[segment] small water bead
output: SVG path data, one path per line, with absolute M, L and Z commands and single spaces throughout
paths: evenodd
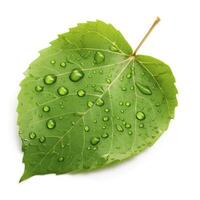
M 102 63 L 105 59 L 105 58 L 104 54 L 98 51 L 97 51 L 94 57 L 94 63 L 98 64 Z
M 82 89 L 81 89 L 77 91 L 77 95 L 80 97 L 84 97 L 86 95 L 86 91 Z
M 143 128 L 144 126 L 144 124 L 142 123 L 138 125 L 140 126 L 138 127 Z
M 51 60 L 50 63 L 54 65 L 56 62 L 55 60 Z
M 122 113 L 124 113 L 124 110 L 119 111 Z
M 130 102 L 126 102 L 125 104 L 128 108 L 129 106 L 130 108 L 131 104 Z
M 36 137 L 36 133 L 34 132 L 30 132 L 29 135 L 30 140 L 31 139 L 35 139 Z
M 44 88 L 43 86 L 38 85 L 36 86 L 35 87 L 35 91 L 38 92 L 42 92 Z
M 73 125 L 75 125 L 75 122 L 73 121 L 70 123 Z
M 60 65 L 61 67 L 65 68 L 66 66 L 66 62 L 61 62 Z
M 110 81 L 112 80 L 108 79 L 105 81 L 109 84 L 112 82 Z
M 99 73 L 102 74 L 103 74 L 103 70 L 99 70 Z
M 132 77 L 132 74 L 130 73 L 126 75 L 126 78 L 129 79 Z
M 58 162 L 63 162 L 64 161 L 64 157 L 62 156 L 58 158 Z
M 100 98 L 96 100 L 96 105 L 99 106 L 103 106 L 104 104 L 104 103 L 103 99 Z
M 91 138 L 90 142 L 92 145 L 96 145 L 100 142 L 100 138 L 98 137 L 95 137 Z
M 87 149 L 90 150 L 91 150 L 91 146 L 88 146 Z
M 107 107 L 104 111 L 107 113 L 110 111 Z
M 104 116 L 103 119 L 104 122 L 109 121 L 109 117 L 108 116 Z
M 145 118 L 145 114 L 143 112 L 139 111 L 136 113 L 136 118 L 139 120 L 144 120 Z
M 148 86 L 144 86 L 144 85 L 140 83 L 136 83 L 136 85 L 140 92 L 146 95 L 151 95 L 152 93 L 152 92 Z
M 84 76 L 84 74 L 82 70 L 78 68 L 74 68 L 76 69 L 73 69 L 69 76 L 69 79 L 73 82 L 77 82 L 81 80 Z
M 109 49 L 114 52 L 119 52 L 119 50 L 117 46 L 115 45 L 117 44 L 112 44 L 114 45 L 111 45 Z
M 39 142 L 42 143 L 44 143 L 46 141 L 46 137 L 42 136 L 39 138 Z
M 56 127 L 56 123 L 55 120 L 51 119 L 49 119 L 48 121 L 47 119 L 46 125 L 48 129 L 54 129 Z
M 94 120 L 93 123 L 97 123 L 97 120 Z
M 50 85 L 56 82 L 57 78 L 57 76 L 53 74 L 49 74 L 45 76 L 44 79 L 43 79 L 45 84 Z
M 128 135 L 132 135 L 134 133 L 132 131 L 128 131 Z
M 85 132 L 89 132 L 90 129 L 89 126 L 85 126 L 84 128 Z
M 129 129 L 130 127 L 131 129 L 131 124 L 128 124 L 128 122 L 125 126 L 125 128 Z
M 123 88 L 120 90 L 125 91 L 128 89 L 126 87 L 121 87 Z
M 106 126 L 103 126 L 102 129 L 106 129 Z
M 58 88 L 57 91 L 60 96 L 63 96 L 68 94 L 69 92 L 67 88 L 63 86 L 62 86 Z
M 87 105 L 90 109 L 94 104 L 92 101 L 88 101 L 87 104 Z
M 50 111 L 50 107 L 48 106 L 44 106 L 43 109 L 44 112 L 49 112 Z
M 123 102 L 119 102 L 119 105 L 122 106 L 123 104 Z
M 104 133 L 100 136 L 103 138 L 104 138 L 104 139 L 109 137 L 109 134 L 108 133 Z
M 124 130 L 122 126 L 118 124 L 117 126 L 116 124 L 116 128 L 119 132 L 123 132 Z
M 131 86 L 130 89 L 133 90 L 134 90 L 134 86 Z

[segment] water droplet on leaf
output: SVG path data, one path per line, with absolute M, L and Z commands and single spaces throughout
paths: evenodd
M 44 143 L 46 141 L 46 137 L 42 136 L 39 138 L 39 142 L 42 143 Z
M 86 92 L 83 90 L 81 89 L 77 91 L 77 95 L 80 97 L 82 97 L 86 95 Z
M 100 64 L 101 63 L 105 60 L 105 58 L 104 54 L 98 51 L 97 51 L 94 57 L 94 63 Z
M 35 88 L 35 91 L 38 92 L 42 92 L 44 87 L 39 85 L 38 84 Z
M 97 98 L 96 105 L 99 106 L 103 106 L 104 104 L 104 103 L 103 99 L 99 98 L 98 100 Z
M 123 132 L 124 130 L 122 126 L 118 124 L 117 126 L 116 124 L 116 127 L 119 132 Z
M 140 111 L 136 113 L 136 118 L 139 120 L 144 120 L 145 118 L 145 114 L 142 112 Z
M 136 85 L 140 92 L 146 95 L 151 95 L 152 93 L 149 87 L 148 86 L 144 86 L 144 85 L 140 83 L 136 83 Z
M 67 88 L 63 86 L 62 86 L 58 88 L 57 91 L 60 96 L 63 96 L 68 94 L 69 92 Z
M 36 133 L 34 132 L 30 132 L 29 135 L 30 140 L 31 139 L 35 139 L 36 137 Z
M 56 124 L 55 120 L 51 119 L 49 119 L 48 121 L 47 119 L 46 125 L 48 129 L 54 129 L 56 125 Z
M 49 112 L 50 111 L 50 107 L 48 106 L 44 106 L 43 109 L 44 112 Z
M 57 78 L 57 76 L 53 74 L 48 74 L 50 75 L 46 75 L 43 80 L 44 80 L 44 83 L 48 85 L 50 85 L 56 82 Z
M 84 76 L 84 74 L 82 70 L 78 68 L 74 68 L 76 69 L 73 69 L 69 76 L 69 79 L 74 82 L 77 82 L 81 80 Z
M 96 145 L 100 142 L 100 138 L 98 137 L 93 137 L 90 141 L 90 142 L 92 145 Z

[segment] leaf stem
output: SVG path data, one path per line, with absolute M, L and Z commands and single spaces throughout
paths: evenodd
M 146 39 L 152 31 L 157 24 L 159 23 L 160 19 L 161 18 L 157 17 L 156 18 L 151 26 L 147 32 L 144 36 L 143 38 L 138 45 L 131 56 L 135 56 L 142 45 Z

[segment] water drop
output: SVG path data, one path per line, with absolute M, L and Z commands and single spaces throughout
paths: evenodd
M 107 113 L 110 111 L 107 107 L 105 110 L 106 114 Z
M 128 123 L 124 126 L 128 129 L 131 128 L 131 124 L 128 124 Z
M 122 113 L 124 113 L 124 110 L 119 111 Z
M 50 63 L 54 65 L 56 62 L 55 60 L 51 60 Z
M 36 137 L 36 133 L 34 132 L 30 132 L 29 135 L 30 140 L 31 139 L 35 139 Z
M 80 97 L 82 97 L 86 95 L 86 92 L 83 90 L 81 89 L 77 91 L 77 95 Z
M 151 95 L 152 93 L 152 92 L 148 86 L 144 86 L 144 85 L 140 83 L 136 83 L 136 85 L 140 92 L 146 95 Z
M 108 79 L 105 81 L 109 84 L 112 82 L 110 81 L 112 80 Z
M 49 112 L 50 111 L 50 107 L 48 106 L 44 106 L 43 109 L 44 112 Z
M 119 105 L 122 106 L 123 104 L 123 102 L 119 102 Z
M 129 79 L 132 77 L 132 74 L 130 73 L 126 75 L 126 78 Z
M 128 89 L 126 87 L 121 87 L 123 88 L 120 90 L 125 91 Z
M 103 99 L 99 98 L 98 100 L 97 98 L 96 105 L 99 106 L 103 106 L 104 104 L 104 103 Z
M 108 116 L 104 116 L 103 119 L 104 123 L 105 122 L 109 120 L 109 117 Z
M 134 133 L 131 131 L 129 131 L 128 134 L 131 135 Z
M 92 145 L 96 145 L 100 142 L 100 138 L 98 137 L 93 137 L 90 141 L 90 142 Z
M 76 68 L 74 69 L 73 69 L 69 76 L 69 79 L 74 82 L 77 82 L 81 80 L 84 76 L 84 74 L 82 70 L 77 68 Z
M 130 108 L 131 104 L 130 102 L 126 102 L 125 104 L 128 108 L 129 106 Z
M 63 158 L 62 156 L 58 158 L 58 162 L 63 162 L 64 160 L 64 156 Z
M 136 118 L 139 120 L 144 120 L 145 118 L 145 114 L 142 112 L 140 111 L 136 113 Z
M 117 126 L 116 124 L 116 128 L 119 132 L 123 132 L 124 130 L 122 126 L 118 124 Z
M 104 138 L 104 139 L 109 137 L 109 134 L 108 133 L 104 133 L 100 136 L 103 138 Z
M 35 88 L 35 91 L 38 92 L 42 92 L 44 87 L 39 85 L 38 84 Z
M 46 125 L 48 129 L 54 129 L 56 125 L 56 124 L 55 120 L 51 119 L 49 119 L 48 121 L 47 119 Z
M 61 62 L 60 65 L 61 67 L 65 68 L 66 66 L 66 62 Z
M 63 86 L 62 86 L 58 88 L 57 91 L 60 96 L 63 96 L 68 94 L 69 92 L 67 88 Z
M 85 126 L 84 128 L 85 132 L 89 132 L 90 128 L 89 130 L 89 126 Z
M 39 142 L 42 143 L 44 143 L 46 141 L 46 137 L 42 136 L 39 138 Z
M 138 127 L 143 128 L 144 126 L 144 124 L 142 123 L 138 125 L 140 126 Z
M 94 120 L 93 123 L 97 123 L 97 120 Z
M 102 53 L 98 51 L 97 51 L 94 57 L 94 63 L 100 64 L 101 63 L 105 60 L 105 56 L 102 54 L 104 53 Z
M 44 79 L 43 79 L 45 84 L 50 85 L 56 82 L 57 78 L 57 76 L 53 74 L 49 74 L 45 76 Z
M 92 101 L 88 101 L 87 104 L 87 105 L 90 109 L 94 104 Z
M 119 50 L 117 46 L 115 46 L 117 45 L 113 43 L 113 45 L 111 45 L 109 49 L 114 52 L 119 52 Z

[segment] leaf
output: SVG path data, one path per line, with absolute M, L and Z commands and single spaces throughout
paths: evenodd
M 21 83 L 21 90 L 18 97 L 18 122 L 24 155 L 25 170 L 21 181 L 35 175 L 54 173 L 59 174 L 70 172 L 90 171 L 128 158 L 137 154 L 155 142 L 168 127 L 170 119 L 174 117 L 174 110 L 177 104 L 176 95 L 177 91 L 174 84 L 175 79 L 168 65 L 152 57 L 142 55 L 132 56 L 132 49 L 121 34 L 112 25 L 99 21 L 80 24 L 66 33 L 59 35 L 58 39 L 51 42 L 51 46 L 41 51 L 39 57 L 30 66 L 25 74 L 25 78 Z

